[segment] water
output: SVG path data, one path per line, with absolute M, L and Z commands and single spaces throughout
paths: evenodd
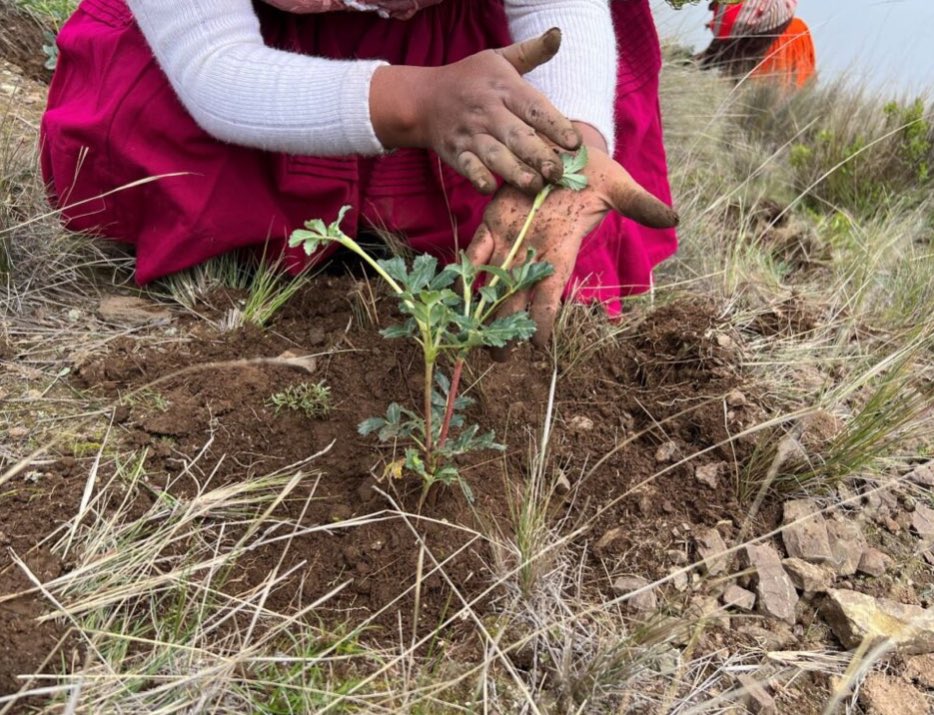
M 800 0 L 797 14 L 808 23 L 814 36 L 819 72 L 823 78 L 833 79 L 841 76 L 874 90 L 893 95 L 934 95 L 934 0 Z M 663 38 L 676 38 L 700 50 L 710 41 L 710 34 L 704 26 L 710 15 L 706 1 L 679 11 L 673 10 L 661 0 L 652 0 L 659 31 Z

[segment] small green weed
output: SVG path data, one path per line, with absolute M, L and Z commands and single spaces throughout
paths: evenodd
M 292 385 L 270 397 L 270 403 L 274 408 L 277 415 L 284 409 L 299 412 L 312 419 L 319 419 L 327 416 L 331 411 L 331 389 L 323 380 L 316 383 L 304 382 Z

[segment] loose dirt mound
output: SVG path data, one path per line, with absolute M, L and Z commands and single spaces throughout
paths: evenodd
M 47 59 L 43 52 L 43 46 L 51 43 L 51 28 L 45 26 L 38 18 L 27 12 L 13 6 L 11 2 L 4 0 L 0 5 L 0 57 L 20 68 L 25 76 L 33 80 L 46 83 L 51 79 L 51 71 L 45 65 Z
M 292 303 L 269 330 L 245 328 L 227 334 L 207 333 L 171 347 L 142 350 L 128 338 L 77 371 L 82 383 L 113 398 L 159 380 L 129 400 L 129 409 L 119 411 L 128 440 L 148 451 L 146 469 L 179 493 L 196 487 L 175 482 L 181 455 L 193 455 L 210 443 L 202 463 L 211 466 L 213 486 L 266 474 L 329 448 L 314 464 L 323 476 L 311 485 L 315 495 L 302 520 L 309 524 L 338 523 L 392 506 L 374 487 L 392 494 L 400 507 L 415 510 L 420 486 L 410 480 L 377 482 L 389 457 L 373 440 L 357 436 L 356 427 L 366 417 L 382 414 L 390 401 L 420 405 L 420 355 L 404 342 L 383 340 L 375 327 L 361 328 L 353 316 L 358 290 L 346 279 L 322 279 L 312 290 Z M 622 523 L 628 529 L 600 554 L 646 575 L 661 576 L 658 554 L 675 538 L 665 526 L 685 522 L 712 525 L 735 512 L 727 477 L 717 491 L 697 485 L 692 475 L 697 465 L 734 459 L 736 447 L 721 447 L 656 477 L 658 445 L 669 442 L 684 456 L 709 449 L 743 427 L 741 413 L 725 423 L 723 398 L 736 384 L 734 351 L 717 331 L 713 305 L 677 303 L 653 312 L 642 325 L 573 370 L 559 385 L 552 453 L 574 488 L 573 523 L 591 522 L 593 538 Z M 509 493 L 518 489 L 526 473 L 529 438 L 540 433 L 552 371 L 548 357 L 523 347 L 507 364 L 495 365 L 482 356 L 472 365 L 477 403 L 469 416 L 513 447 L 503 460 L 490 453 L 461 466 L 477 498 L 471 505 L 456 488 L 439 493 L 425 515 L 473 530 L 492 523 L 510 529 Z M 329 604 L 341 620 L 351 611 L 374 613 L 411 585 L 418 554 L 410 528 L 402 519 L 386 519 L 356 529 L 338 528 L 294 544 L 289 558 L 307 562 L 299 597 L 293 588 L 281 589 L 272 605 L 279 608 L 311 602 L 344 579 L 354 579 L 347 595 Z M 447 568 L 465 594 L 478 593 L 488 586 L 492 557 L 483 546 L 466 548 L 471 534 L 443 524 L 421 526 L 429 544 L 444 544 L 441 555 L 465 549 Z M 325 380 L 332 390 L 333 412 L 325 419 L 311 419 L 291 410 L 276 411 L 269 401 L 273 394 L 308 379 Z M 446 587 L 436 578 L 420 608 L 426 623 L 434 625 L 450 602 Z M 241 577 L 242 586 L 256 585 L 279 560 L 279 552 L 255 553 Z M 277 357 L 286 351 L 318 355 L 313 375 L 295 367 L 250 361 Z M 391 609 L 381 621 L 388 629 L 398 626 L 397 609 Z M 299 519 L 304 500 L 298 499 L 289 516 Z

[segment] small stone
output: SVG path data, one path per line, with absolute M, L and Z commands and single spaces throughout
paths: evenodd
M 846 648 L 855 648 L 865 641 L 870 649 L 884 642 L 888 642 L 900 653 L 914 655 L 934 652 L 934 611 L 917 606 L 900 603 L 886 599 L 876 599 L 868 595 L 845 589 L 831 589 L 821 607 L 821 613 L 835 635 Z
M 696 535 L 697 551 L 699 556 L 703 561 L 704 566 L 708 574 L 714 576 L 726 571 L 728 566 L 727 546 L 718 530 L 710 527 Z
M 622 527 L 617 527 L 611 529 L 604 533 L 596 543 L 594 547 L 595 553 L 599 556 L 603 552 L 618 538 L 622 535 L 623 531 Z
M 934 510 L 921 504 L 917 504 L 915 510 L 912 515 L 911 526 L 914 531 L 921 539 L 924 544 L 929 545 L 934 541 Z
M 678 453 L 678 447 L 676 443 L 672 441 L 667 441 L 659 446 L 655 454 L 656 463 L 668 463 L 673 461 Z
M 796 588 L 802 591 L 807 595 L 826 592 L 832 586 L 835 574 L 828 566 L 813 564 L 798 558 L 788 558 L 783 560 L 782 564 Z
M 899 494 L 899 504 L 905 511 L 912 512 L 914 511 L 917 505 L 917 499 L 910 494 Z
M 717 344 L 722 348 L 726 349 L 731 348 L 734 344 L 733 339 L 729 336 L 725 334 L 716 334 L 716 340 Z
M 719 482 L 719 477 L 727 465 L 727 462 L 717 462 L 701 466 L 695 467 L 695 480 L 712 489 L 717 489 Z
M 833 556 L 829 540 L 827 525 L 816 504 L 812 500 L 802 499 L 785 502 L 783 506 L 783 522 L 786 526 L 782 529 L 782 539 L 789 557 L 803 559 L 807 561 L 819 563 L 832 562 Z
M 630 577 L 622 577 L 616 580 L 613 584 L 613 590 L 619 596 L 623 596 L 639 589 L 646 589 L 625 601 L 632 609 L 643 612 L 654 612 L 657 608 L 657 598 L 654 589 L 650 588 L 645 588 L 651 585 L 649 581 L 640 577 L 632 576 Z
M 667 550 L 666 554 L 670 562 L 678 566 L 682 566 L 688 563 L 688 557 L 684 550 L 678 549 Z
M 927 463 L 918 467 L 907 475 L 906 479 L 918 485 L 926 487 L 934 487 L 934 464 Z
M 771 622 L 769 628 L 746 623 L 736 628 L 737 632 L 752 638 L 765 650 L 783 650 L 793 646 L 798 641 L 789 627 L 779 622 Z
M 727 587 L 721 596 L 721 602 L 727 607 L 733 607 L 743 611 L 752 611 L 755 605 L 756 598 L 754 593 L 738 586 L 734 584 Z
M 901 525 L 894 519 L 890 516 L 886 515 L 880 520 L 883 527 L 890 533 L 894 535 L 900 533 L 902 529 Z
M 29 432 L 28 428 L 24 426 L 12 426 L 7 431 L 7 436 L 12 439 L 17 440 L 22 438 L 28 436 Z
M 555 483 L 555 492 L 559 495 L 563 496 L 569 493 L 571 489 L 570 481 L 563 470 L 558 470 L 557 477 Z
M 725 399 L 728 406 L 735 408 L 743 407 L 747 405 L 747 398 L 741 391 L 734 389 L 728 393 Z
M 908 682 L 889 675 L 878 673 L 871 673 L 862 683 L 859 694 L 859 700 L 868 715 L 926 715 L 929 711 L 926 704 L 927 700 L 924 694 Z
M 831 520 L 827 522 L 827 530 L 829 538 L 831 551 L 833 555 L 832 565 L 836 573 L 840 576 L 849 576 L 855 574 L 862 554 L 867 546 L 865 538 L 859 526 L 854 521 L 842 520 Z
M 918 683 L 926 689 L 934 689 L 934 654 L 924 654 L 905 659 L 904 676 Z
M 75 323 L 81 319 L 83 313 L 80 309 L 76 308 L 70 308 L 66 313 L 66 317 L 69 322 Z
M 687 590 L 689 585 L 687 573 L 682 569 L 678 567 L 674 567 L 668 572 L 671 576 L 671 582 L 674 589 L 679 592 L 683 592 Z
M 744 695 L 743 699 L 748 711 L 761 715 L 775 715 L 777 712 L 775 701 L 765 688 L 764 685 L 751 676 L 746 674 L 741 674 L 736 677 L 742 688 Z
M 594 428 L 594 421 L 589 417 L 582 415 L 575 415 L 569 421 L 569 425 L 572 430 L 577 431 L 592 431 Z
M 875 548 L 868 548 L 862 554 L 857 568 L 858 572 L 867 575 L 878 578 L 884 576 L 894 561 L 886 554 Z
M 755 571 L 757 581 L 756 590 L 758 597 L 758 611 L 791 624 L 795 623 L 795 607 L 799 600 L 793 584 L 783 567 L 777 551 L 770 546 L 764 544 L 746 546 L 746 553 L 749 563 Z

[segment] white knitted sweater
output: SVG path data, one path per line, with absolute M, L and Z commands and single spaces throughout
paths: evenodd
M 266 47 L 250 0 L 128 0 L 137 22 L 183 104 L 201 127 L 217 139 L 241 145 L 296 154 L 318 155 L 377 154 L 384 151 L 374 131 L 369 114 L 370 80 L 382 61 L 344 61 L 310 57 Z M 612 151 L 614 140 L 613 102 L 616 80 L 616 45 L 608 0 L 504 0 L 511 33 L 516 41 L 532 38 L 555 26 L 563 30 L 563 48 L 553 60 L 527 75 L 527 79 L 542 91 L 566 117 L 591 124 L 603 134 Z

